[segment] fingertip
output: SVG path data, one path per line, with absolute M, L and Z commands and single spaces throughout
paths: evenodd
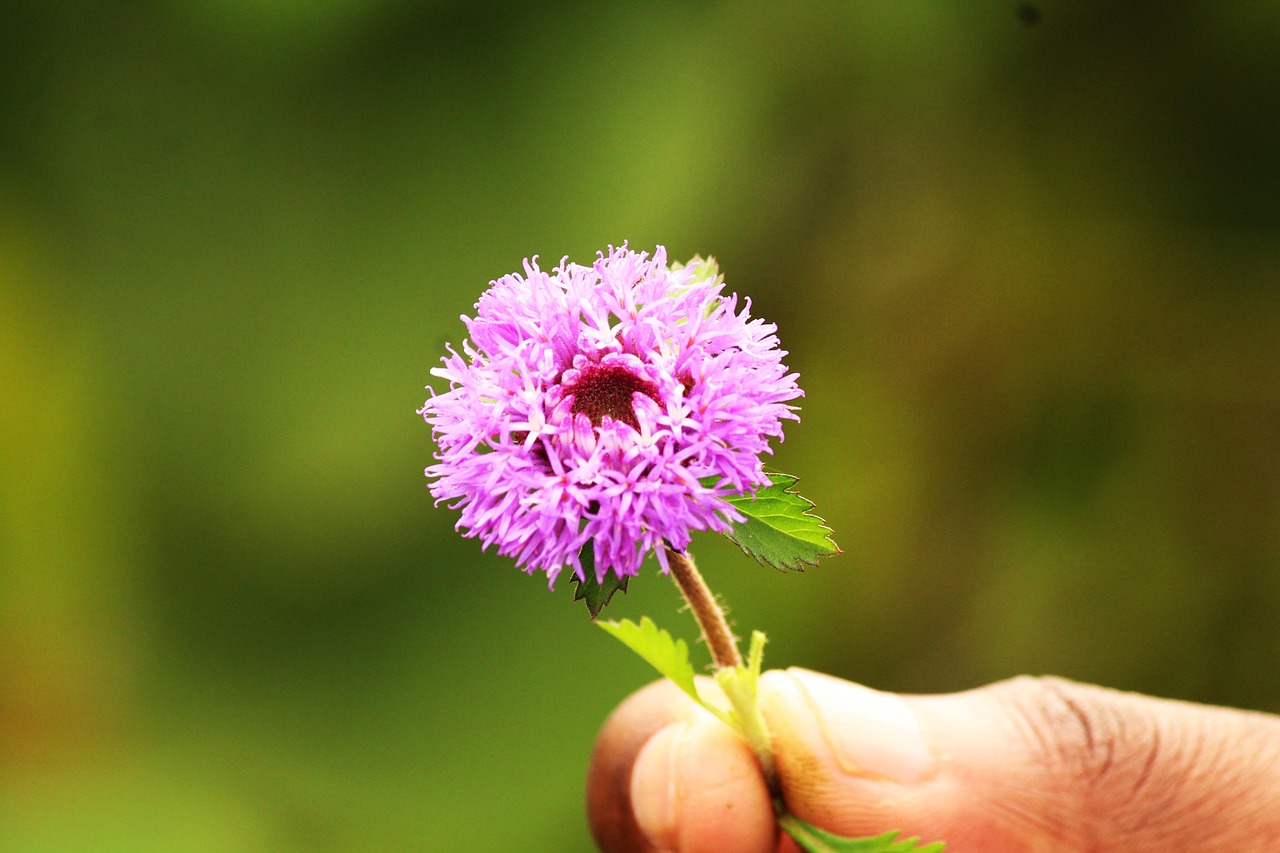
M 776 847 L 776 829 L 769 795 L 754 755 L 743 741 L 719 721 L 709 716 L 699 719 L 671 723 L 653 735 L 638 754 L 632 776 L 630 793 L 637 825 L 657 849 L 682 853 L 721 853 L 727 849 L 744 853 L 772 853 Z
M 789 810 L 799 818 L 843 834 L 875 834 L 889 828 L 904 828 L 902 819 L 929 787 L 937 761 L 911 707 L 897 696 L 806 670 L 794 668 L 763 673 L 760 687 L 761 707 L 772 735 L 781 785 Z
M 600 849 L 609 853 L 651 853 L 652 849 L 637 826 L 630 792 L 633 767 L 639 753 L 652 737 L 670 723 L 687 715 L 692 704 L 674 685 L 664 679 L 650 684 L 632 694 L 609 716 L 598 735 L 587 771 L 586 799 L 588 822 L 593 838 Z
M 634 816 L 639 827 L 651 844 L 663 851 L 675 851 L 678 843 L 679 760 L 689 727 L 687 722 L 675 722 L 656 732 L 638 753 L 630 781 L 630 794 Z
M 845 775 L 907 784 L 923 782 L 936 772 L 937 759 L 914 709 L 899 696 L 805 669 L 791 668 L 783 674 L 794 686 L 794 693 L 811 715 L 836 766 Z

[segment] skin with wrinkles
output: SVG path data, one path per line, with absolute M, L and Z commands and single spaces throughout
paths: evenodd
M 1151 698 L 1052 678 L 1019 678 L 954 695 L 898 697 L 800 669 L 765 672 L 761 682 L 761 707 L 772 734 L 776 762 L 788 808 L 801 819 L 845 836 L 867 836 L 893 829 L 927 840 L 945 840 L 948 853 L 1165 853 L 1187 849 L 1205 853 L 1280 850 L 1280 718 L 1266 714 Z M 716 805 L 683 799 L 672 809 L 653 811 L 671 789 L 694 790 L 706 779 L 717 780 L 717 796 L 756 804 L 764 785 L 757 772 L 743 773 L 741 751 L 706 737 L 714 721 L 673 686 L 659 681 L 625 701 L 601 730 L 588 778 L 588 814 L 600 848 L 607 853 L 732 849 L 752 853 L 795 850 L 771 828 L 750 819 L 732 847 L 715 847 L 709 835 Z M 673 723 L 682 726 L 680 737 L 665 733 Z

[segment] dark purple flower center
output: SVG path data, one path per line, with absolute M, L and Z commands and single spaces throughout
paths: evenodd
M 606 414 L 615 421 L 625 423 L 638 430 L 639 426 L 634 410 L 633 395 L 638 392 L 644 394 L 656 402 L 660 402 L 657 386 L 621 366 L 594 365 L 584 369 L 570 390 L 573 396 L 572 412 L 586 414 L 593 424 L 598 427 Z

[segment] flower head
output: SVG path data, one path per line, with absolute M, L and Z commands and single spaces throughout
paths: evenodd
M 460 354 L 452 349 L 432 374 L 449 382 L 448 390 L 432 394 L 419 412 L 431 427 L 439 449 L 426 472 L 434 498 L 462 511 L 456 528 L 517 561 L 526 571 L 546 570 L 551 583 L 566 565 L 583 581 L 580 551 L 590 542 L 597 581 L 611 571 L 621 579 L 636 573 L 646 554 L 653 551 L 666 571 L 665 545 L 683 552 L 694 530 L 726 531 L 743 517 L 724 500 L 767 484 L 760 457 L 782 433 L 782 419 L 798 419 L 788 402 L 802 396 L 794 375 L 786 372 L 773 325 L 749 317 L 749 300 L 740 309 L 736 294 L 722 295 L 723 283 L 712 263 L 699 261 L 669 269 L 662 246 L 652 254 L 631 251 L 623 244 L 585 267 L 566 260 L 549 274 L 527 259 L 523 271 L 495 280 L 477 302 L 475 317 L 462 317 L 470 335 Z

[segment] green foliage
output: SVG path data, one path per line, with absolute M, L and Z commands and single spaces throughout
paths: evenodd
M 798 478 L 775 471 L 765 471 L 771 484 L 753 494 L 727 498 L 728 502 L 746 517 L 746 521 L 736 525 L 726 536 L 756 561 L 776 569 L 802 571 L 805 566 L 816 566 L 818 559 L 841 553 L 823 519 L 812 513 L 814 504 L 793 490 Z
M 817 828 L 789 814 L 779 816 L 779 824 L 807 853 L 940 853 L 945 847 L 942 841 L 920 846 L 918 837 L 898 840 L 900 833 L 896 831 L 873 837 L 861 838 L 844 838 Z
M 766 635 L 758 630 L 753 632 L 747 661 L 744 666 L 719 668 L 715 674 L 715 679 L 729 701 L 731 709 L 728 713 L 732 727 L 742 735 L 755 754 L 767 778 L 773 778 L 775 770 L 771 741 L 766 724 L 758 704 L 758 687 Z
M 594 562 L 594 550 L 591 542 L 587 542 L 580 551 L 580 557 L 583 569 L 584 579 L 575 579 L 576 587 L 574 600 L 585 600 L 590 617 L 593 621 L 608 603 L 615 592 L 626 593 L 629 577 L 618 577 L 614 572 L 607 572 L 603 581 L 597 580 Z
M 694 670 L 689 659 L 688 647 L 684 640 L 674 638 L 666 631 L 657 627 L 649 617 L 642 617 L 639 624 L 628 620 L 599 622 L 595 623 L 622 642 L 706 709 L 736 730 L 739 728 L 725 711 L 705 701 L 697 690 Z
M 695 281 L 708 281 L 720 278 L 720 273 L 718 264 L 714 257 L 704 258 L 700 255 L 695 255 L 686 263 L 674 262 L 670 265 L 673 271 L 688 268 L 692 270 Z

